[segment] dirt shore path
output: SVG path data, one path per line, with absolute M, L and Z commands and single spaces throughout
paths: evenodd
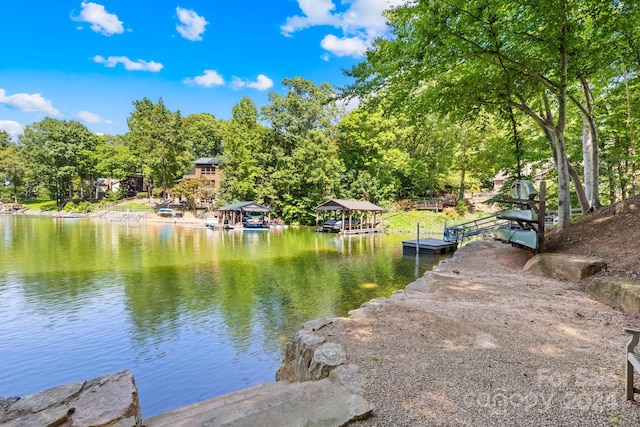
M 522 267 L 531 255 L 525 251 L 490 240 L 482 240 L 461 248 L 454 257 L 388 299 L 375 300 L 354 311 L 348 320 L 338 321 L 315 332 L 327 336 L 327 341 L 340 343 L 346 348 L 348 363 L 357 365 L 365 377 L 362 395 L 376 407 L 372 418 L 352 424 L 356 426 L 490 426 L 501 425 L 560 426 L 597 426 L 640 425 L 640 405 L 624 400 L 624 347 L 628 338 L 622 329 L 625 325 L 640 326 L 639 320 L 594 301 L 583 291 L 580 283 L 542 278 L 522 272 Z

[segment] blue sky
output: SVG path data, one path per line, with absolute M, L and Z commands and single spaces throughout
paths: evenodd
M 381 12 L 403 0 L 247 0 L 243 1 L 185 0 L 103 0 L 94 2 L 75 0 L 46 0 L 26 1 L 10 0 L 2 3 L 3 16 L 0 32 L 3 47 L 0 62 L 0 127 L 13 135 L 20 134 L 26 126 L 48 117 L 83 122 L 90 131 L 100 134 L 121 134 L 127 131 L 126 120 L 133 110 L 133 101 L 146 97 L 156 102 L 160 97 L 171 111 L 180 110 L 183 116 L 195 113 L 209 112 L 219 119 L 229 119 L 232 107 L 244 96 L 250 96 L 259 107 L 268 104 L 268 92 L 283 93 L 282 80 L 299 76 L 319 84 L 326 82 L 337 87 L 351 82 L 342 72 L 363 59 L 363 53 L 375 37 L 384 35 L 386 28 Z

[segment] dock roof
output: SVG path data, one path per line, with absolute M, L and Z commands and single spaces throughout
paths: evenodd
M 196 165 L 208 164 L 215 165 L 219 165 L 220 163 L 219 159 L 216 157 L 202 157 L 192 162 L 192 163 Z
M 317 206 L 314 210 L 321 211 L 343 210 L 356 211 L 374 211 L 381 212 L 386 210 L 370 202 L 366 201 L 347 200 L 341 199 L 331 199 Z
M 271 209 L 262 205 L 256 203 L 252 201 L 241 201 L 243 202 L 238 202 L 218 208 L 219 211 L 228 211 L 251 212 L 271 212 Z

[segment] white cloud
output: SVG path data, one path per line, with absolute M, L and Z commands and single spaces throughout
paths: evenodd
M 245 87 L 256 89 L 260 91 L 264 91 L 270 89 L 273 85 L 273 81 L 269 78 L 263 74 L 257 76 L 256 81 L 250 81 L 246 79 L 242 79 L 234 76 L 231 83 L 231 87 L 234 89 L 239 89 Z
M 72 20 L 91 24 L 90 28 L 95 32 L 108 36 L 115 34 L 120 34 L 124 32 L 122 21 L 118 19 L 117 15 L 107 12 L 104 6 L 93 2 L 82 2 L 81 4 L 82 10 L 79 16 L 75 17 L 72 16 Z
M 0 130 L 6 131 L 10 136 L 15 137 L 23 133 L 25 128 L 18 122 L 10 120 L 0 120 Z
M 306 28 L 314 26 L 323 25 L 339 26 L 340 18 L 336 15 L 332 15 L 332 11 L 336 9 L 332 0 L 298 0 L 299 7 L 305 16 L 298 16 L 288 17 L 285 24 L 281 26 L 281 33 L 286 36 L 290 36 L 294 32 Z
M 53 107 L 51 101 L 44 99 L 40 93 L 31 94 L 21 93 L 8 96 L 7 97 L 5 89 L 0 89 L 0 104 L 4 104 L 11 108 L 17 109 L 26 112 L 42 112 L 54 116 L 61 116 L 61 113 L 57 109 Z
M 206 87 L 221 86 L 225 84 L 223 77 L 217 71 L 213 70 L 205 70 L 203 75 L 197 76 L 193 78 L 184 78 L 183 83 L 190 85 L 197 85 Z
M 163 68 L 163 64 L 152 61 L 139 60 L 135 61 L 130 60 L 127 56 L 110 56 L 106 58 L 100 55 L 93 56 L 93 61 L 100 64 L 104 64 L 106 67 L 113 68 L 119 63 L 123 64 L 126 70 L 133 71 L 142 71 L 159 72 Z
M 374 39 L 383 35 L 387 28 L 382 12 L 387 9 L 403 4 L 408 0 L 355 0 L 348 2 L 340 2 L 340 6 L 345 4 L 349 5 L 342 11 L 337 11 L 333 0 L 297 0 L 303 15 L 290 16 L 281 27 L 281 33 L 286 36 L 290 36 L 297 31 L 316 26 L 330 26 L 342 30 L 342 37 L 331 34 L 326 34 L 321 43 L 322 47 L 329 52 L 337 56 L 352 56 L 358 58 L 362 56 Z
M 101 118 L 98 114 L 83 110 L 81 110 L 77 112 L 76 116 L 82 121 L 86 123 L 108 123 L 106 124 L 112 123 L 112 121 Z
M 336 104 L 339 109 L 345 112 L 349 112 L 354 110 L 357 109 L 360 104 L 360 98 L 356 97 L 348 99 L 340 99 L 336 100 Z
M 176 9 L 178 16 L 178 18 L 181 23 L 176 26 L 176 30 L 185 38 L 192 41 L 198 41 L 202 40 L 202 35 L 205 31 L 205 27 L 208 23 L 204 18 L 198 15 L 194 11 L 178 7 Z
M 332 34 L 330 34 L 325 36 L 321 42 L 321 47 L 339 57 L 345 56 L 362 57 L 368 46 L 364 40 L 356 37 L 351 37 L 339 38 Z

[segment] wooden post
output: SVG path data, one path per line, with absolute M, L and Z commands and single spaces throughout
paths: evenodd
M 546 181 L 541 179 L 539 186 L 539 205 L 538 212 L 537 247 L 536 252 L 538 253 L 544 251 L 544 243 L 545 227 L 546 219 L 545 221 L 546 211 Z

